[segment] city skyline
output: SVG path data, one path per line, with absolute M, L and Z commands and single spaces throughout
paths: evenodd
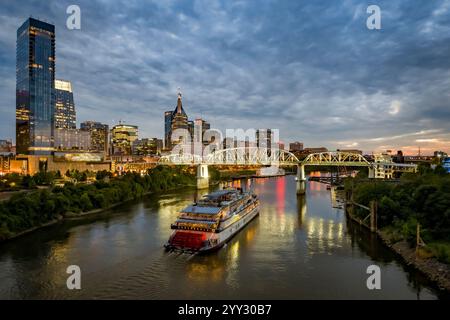
M 0 73 L 5 85 L 0 86 L 1 138 L 15 138 L 15 44 L 16 30 L 30 15 L 52 21 L 56 28 L 56 78 L 68 79 L 73 83 L 78 121 L 94 120 L 111 125 L 118 124 L 120 119 L 138 126 L 142 136 L 164 137 L 163 112 L 172 107 L 177 86 L 181 87 L 184 93 L 183 99 L 192 118 L 208 119 L 213 128 L 279 128 L 283 142 L 303 141 L 306 146 L 323 146 L 333 149 L 357 148 L 367 152 L 402 149 L 405 154 L 416 154 L 420 146 L 423 155 L 437 150 L 450 151 L 449 62 L 449 1 L 425 5 L 412 11 L 404 1 L 395 4 L 380 1 L 383 12 L 383 30 L 373 32 L 365 28 L 365 6 L 348 1 L 340 6 L 316 4 L 300 7 L 288 2 L 278 10 L 278 16 L 271 16 L 269 3 L 258 6 L 259 15 L 251 12 L 252 3 L 236 4 L 197 1 L 194 5 L 179 2 L 144 5 L 115 4 L 107 7 L 81 1 L 82 19 L 81 30 L 68 30 L 65 26 L 67 3 L 7 5 L 0 16 L 1 24 Z M 276 34 L 277 25 L 270 18 L 283 24 L 283 32 Z M 307 13 L 317 16 L 317 21 L 307 17 Z M 286 34 L 285 29 L 290 26 L 298 28 L 288 28 L 293 34 Z M 407 36 L 413 30 L 415 36 Z M 166 21 L 174 22 L 172 27 Z

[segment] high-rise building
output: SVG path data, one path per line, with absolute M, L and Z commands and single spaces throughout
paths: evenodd
M 191 137 L 192 135 L 193 140 L 196 141 L 200 142 L 203 144 L 207 145 L 208 143 L 204 138 L 205 132 L 210 129 L 210 123 L 200 118 L 197 118 L 193 123 L 193 127 Z M 201 132 L 201 136 L 200 138 L 200 134 Z
M 55 99 L 54 92 L 55 70 L 55 26 L 50 24 L 30 17 L 17 29 L 16 62 L 16 137 L 17 153 L 41 155 L 49 154 L 53 151 L 54 141 L 54 119 Z
M 76 129 L 76 114 L 71 82 L 63 80 L 55 80 L 55 128 Z
M 182 96 L 181 92 L 178 93 L 177 105 L 174 111 L 165 111 L 165 148 L 169 150 L 173 148 L 173 146 L 182 142 L 184 135 L 182 135 L 174 139 L 173 140 L 172 134 L 178 129 L 187 130 L 189 133 L 191 128 L 192 131 L 193 125 L 193 121 L 191 125 L 189 123 L 187 115 L 182 105 Z
M 170 138 L 171 134 L 172 116 L 173 112 L 171 111 L 166 111 L 164 114 L 165 127 L 164 142 L 164 147 L 166 150 L 170 150 L 171 148 Z
M 93 151 L 102 152 L 106 155 L 109 154 L 109 127 L 107 124 L 103 124 L 99 122 L 89 121 L 85 121 L 80 124 L 80 130 L 90 132 L 90 150 Z
M 112 155 L 132 155 L 132 145 L 134 141 L 138 139 L 138 126 L 132 125 L 128 125 L 120 123 L 120 124 L 114 126 L 111 131 L 111 136 L 112 144 L 111 142 L 112 150 Z
M 263 148 L 267 150 L 267 155 L 269 156 L 271 155 L 272 143 L 272 130 L 270 129 L 257 129 L 256 132 L 256 144 L 258 148 Z
M 303 143 L 298 141 L 294 142 L 289 144 L 289 151 L 292 152 L 299 152 L 303 150 Z

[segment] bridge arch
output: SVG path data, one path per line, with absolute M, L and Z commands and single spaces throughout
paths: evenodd
M 285 150 L 277 149 L 272 149 L 253 147 L 239 147 L 235 148 L 219 149 L 203 157 L 198 155 L 188 154 L 172 154 L 163 156 L 159 159 L 158 164 L 178 164 L 191 165 L 196 164 L 219 165 L 298 165 L 300 161 L 298 159 L 295 155 Z
M 356 153 L 345 152 L 335 151 L 328 151 L 330 152 L 313 153 L 308 155 L 305 159 L 300 162 L 300 165 L 310 165 L 333 166 L 357 166 L 370 167 L 373 165 L 369 161 L 360 154 Z

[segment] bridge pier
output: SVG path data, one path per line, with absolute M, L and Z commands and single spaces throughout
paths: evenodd
M 297 165 L 297 174 L 296 189 L 296 193 L 300 195 L 305 194 L 306 192 L 306 182 L 305 169 L 303 164 L 299 165 Z
M 204 164 L 199 164 L 197 167 L 197 189 L 204 189 L 209 187 L 209 180 L 208 169 L 208 165 Z

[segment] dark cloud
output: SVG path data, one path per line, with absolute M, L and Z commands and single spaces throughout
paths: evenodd
M 448 148 L 450 113 L 450 1 L 429 1 L 418 4 L 408 1 L 376 1 L 382 11 L 382 30 L 374 31 L 366 29 L 367 7 L 373 2 L 352 0 L 332 1 L 220 1 L 208 0 L 186 1 L 177 0 L 157 1 L 77 1 L 82 11 L 82 30 L 69 31 L 65 27 L 67 1 L 24 1 L 3 3 L 0 15 L 0 111 L 0 137 L 14 137 L 15 44 L 16 30 L 30 14 L 55 23 L 57 32 L 57 77 L 72 80 L 79 121 L 93 119 L 112 124 L 120 119 L 139 125 L 142 136 L 163 136 L 163 111 L 174 107 L 176 87 L 181 87 L 189 117 L 204 117 L 217 128 L 279 127 L 283 140 L 304 140 L 307 145 L 324 145 L 333 148 L 348 145 L 370 150 L 384 146 L 409 147 L 420 141 L 440 141 L 432 146 Z M 384 145 L 374 137 L 398 137 Z M 427 130 L 440 129 L 439 133 Z

